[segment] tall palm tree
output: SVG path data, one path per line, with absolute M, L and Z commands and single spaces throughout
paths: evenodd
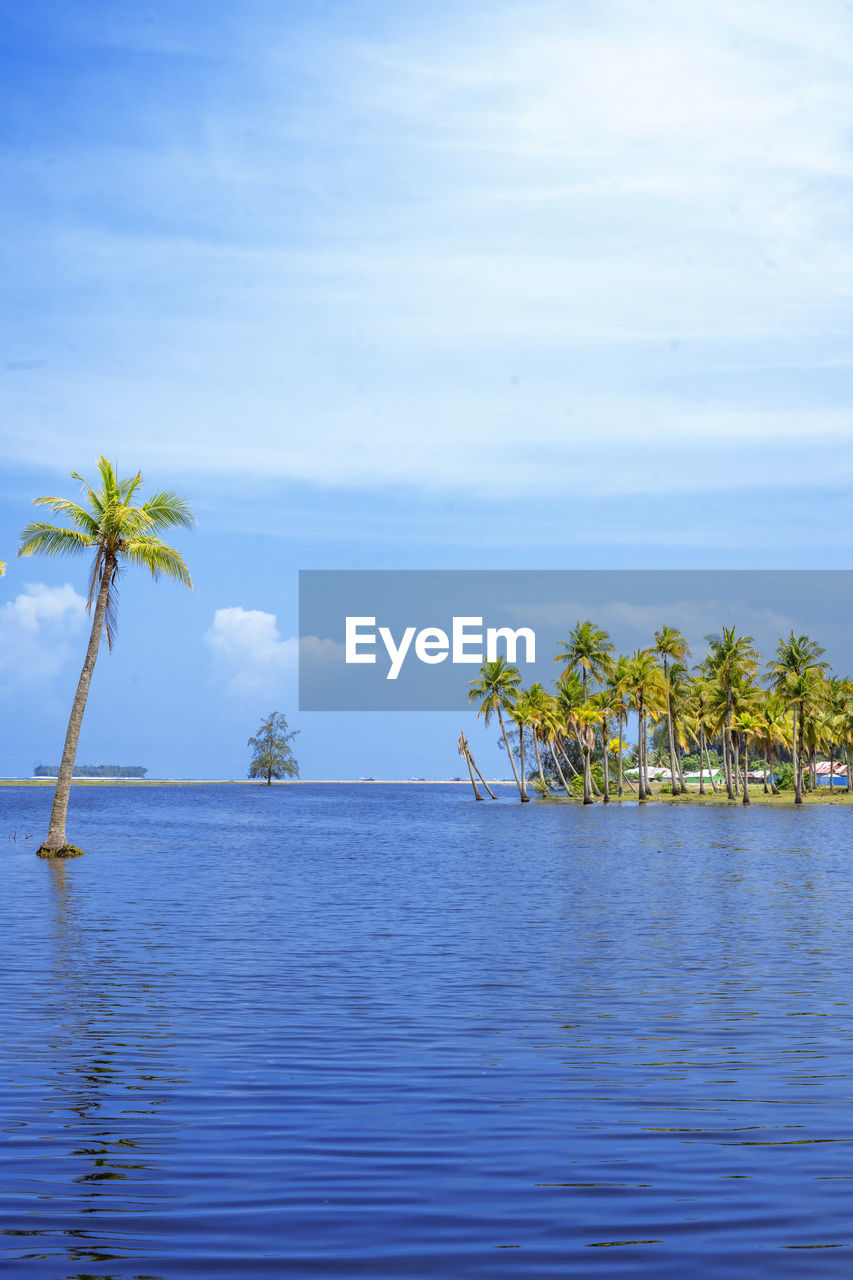
M 625 696 L 627 687 L 628 669 L 628 660 L 626 656 L 620 655 L 615 662 L 611 671 L 607 678 L 605 686 L 613 696 L 613 704 L 618 723 L 618 793 L 621 798 L 623 792 L 623 730 L 627 723 L 627 714 L 625 706 Z
M 735 781 L 733 775 L 733 745 L 731 733 L 733 710 L 733 685 L 738 677 L 751 678 L 757 672 L 760 659 L 751 636 L 737 636 L 736 627 L 723 628 L 720 636 L 705 637 L 710 643 L 710 651 L 705 661 L 707 672 L 716 676 L 726 696 L 726 711 L 723 732 L 723 753 L 728 799 L 735 800 Z
M 652 650 L 636 650 L 628 661 L 627 668 L 626 687 L 630 700 L 638 715 L 638 733 L 639 799 L 644 800 L 649 796 L 648 775 L 647 718 L 650 714 L 656 717 L 661 713 L 665 704 L 662 669 L 658 665 Z
M 699 794 L 705 795 L 704 778 L 704 760 L 707 760 L 710 783 L 713 791 L 717 790 L 711 766 L 707 743 L 709 732 L 712 737 L 715 729 L 713 697 L 711 681 L 697 676 L 692 682 L 689 703 L 690 713 L 692 717 L 699 749 L 700 765 L 700 773 Z
M 779 790 L 775 780 L 773 766 L 779 761 L 779 747 L 786 748 L 790 746 L 792 730 L 791 718 L 783 696 L 767 690 L 762 699 L 759 712 L 762 722 L 762 732 L 760 738 L 760 747 L 770 766 L 768 772 L 771 792 L 775 795 Z
M 589 699 L 589 680 L 600 681 L 613 670 L 612 652 L 614 647 L 607 632 L 588 621 L 577 621 L 575 628 L 570 631 L 568 640 L 559 644 L 560 651 L 554 661 L 563 665 L 562 679 L 574 672 L 581 674 L 583 703 Z M 584 771 L 592 786 L 590 761 L 587 757 L 591 749 L 587 740 L 589 735 L 585 731 L 581 736 L 582 748 L 585 756 Z
M 522 802 L 528 799 L 521 783 L 507 736 L 502 711 L 510 712 L 521 692 L 521 676 L 517 667 L 507 664 L 503 655 L 494 660 L 483 664 L 480 669 L 479 678 L 471 681 L 468 698 L 471 703 L 479 702 L 478 717 L 482 715 L 487 727 L 493 714 L 497 714 L 504 742 Z
M 827 663 L 819 661 L 825 649 L 805 635 L 796 636 L 792 630 L 788 639 L 781 638 L 777 645 L 775 658 L 767 665 L 772 688 L 786 698 L 787 705 L 793 709 L 793 741 L 792 754 L 795 788 L 795 804 L 803 804 L 802 768 L 804 731 L 803 718 L 807 701 L 814 692 L 814 684 L 808 673 L 823 673 L 827 668 Z
M 525 751 L 525 730 L 532 727 L 532 722 L 536 712 L 530 701 L 528 692 L 522 689 L 513 705 L 507 713 L 517 726 L 519 737 L 519 771 L 521 790 L 521 803 L 529 802 L 526 786 Z
M 594 803 L 592 791 L 591 764 L 591 756 L 595 740 L 595 729 L 601 718 L 601 710 L 592 698 L 583 703 L 575 709 L 575 718 L 579 729 L 581 742 L 583 749 L 583 805 Z
M 743 795 L 742 802 L 745 806 L 751 803 L 748 784 L 749 764 L 749 742 L 761 738 L 763 731 L 762 717 L 756 711 L 744 710 L 739 712 L 733 721 L 733 727 L 743 741 L 744 746 L 743 781 Z
M 551 697 L 539 682 L 535 682 L 527 692 L 526 698 L 528 710 L 527 722 L 531 731 L 539 779 L 543 794 L 547 794 L 549 790 L 542 763 L 540 743 L 548 742 L 554 715 L 554 710 Z
M 676 778 L 676 763 L 669 680 L 669 662 L 681 664 L 685 657 L 690 656 L 690 650 L 684 635 L 677 629 L 666 625 L 654 634 L 655 651 L 662 659 L 664 679 L 666 687 L 666 712 L 668 739 L 670 757 L 673 795 L 686 790 L 682 781 Z
M 96 490 L 74 471 L 71 476 L 83 486 L 83 505 L 54 496 L 36 498 L 34 505 L 45 506 L 69 522 L 66 526 L 32 521 L 21 533 L 18 555 L 68 556 L 93 552 L 87 606 L 93 618 L 89 644 L 71 710 L 53 802 L 48 834 L 37 853 L 44 857 L 69 857 L 83 852 L 66 840 L 66 822 L 76 750 L 90 684 L 104 631 L 111 650 L 116 626 L 117 580 L 125 564 L 147 569 L 155 580 L 162 575 L 192 587 L 190 576 L 181 555 L 161 540 L 157 533 L 175 527 L 192 528 L 194 521 L 185 500 L 165 490 L 136 505 L 132 502 L 142 482 L 142 473 L 123 479 L 118 478 L 113 465 L 103 456 L 98 460 L 99 486 Z

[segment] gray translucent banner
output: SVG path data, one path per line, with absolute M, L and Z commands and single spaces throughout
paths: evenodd
M 501 655 L 518 667 L 525 687 L 538 680 L 550 690 L 563 669 L 556 661 L 558 647 L 578 621 L 590 620 L 609 633 L 617 654 L 652 646 L 654 631 L 665 625 L 680 629 L 690 641 L 694 663 L 707 652 L 707 638 L 730 626 L 751 636 L 766 660 L 771 657 L 781 636 L 804 633 L 820 643 L 837 675 L 853 675 L 850 640 L 853 623 L 853 574 L 845 570 L 794 571 L 790 570 L 430 571 L 311 571 L 299 573 L 299 695 L 301 711 L 458 710 L 468 706 L 468 690 L 484 660 Z

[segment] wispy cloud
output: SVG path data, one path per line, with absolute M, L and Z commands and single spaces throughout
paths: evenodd
M 53 37 L 92 59 L 90 90 L 75 79 L 70 108 L 76 127 L 61 135 L 40 99 L 0 157 L 11 195 L 14 253 L 6 264 L 21 349 L 9 352 L 5 411 L 20 423 L 17 460 L 50 457 L 72 466 L 110 441 L 147 465 L 278 477 L 363 490 L 386 484 L 495 496 L 559 496 L 570 485 L 599 496 L 778 486 L 784 479 L 847 486 L 853 466 L 838 449 L 828 476 L 821 448 L 803 452 L 805 433 L 827 450 L 848 434 L 849 329 L 853 243 L 848 208 L 852 179 L 848 10 L 837 0 L 820 7 L 755 0 L 714 5 L 610 3 L 568 7 L 534 3 L 432 8 L 420 15 L 391 6 L 368 26 L 249 4 L 240 25 L 217 3 L 202 34 L 179 18 L 112 18 L 87 7 Z M 60 90 L 68 68 L 54 51 L 51 66 Z M 98 97 L 103 82 L 113 86 L 109 112 Z

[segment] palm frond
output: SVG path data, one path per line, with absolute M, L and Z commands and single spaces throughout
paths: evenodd
M 80 531 L 41 522 L 31 522 L 21 533 L 18 551 L 18 558 L 36 554 L 46 554 L 50 556 L 60 556 L 77 554 L 90 549 L 95 544 L 93 538 Z
M 184 499 L 169 491 L 163 491 L 154 495 L 142 504 L 142 509 L 149 517 L 156 528 L 176 527 L 193 528 L 195 524 L 195 520 Z
M 139 535 L 126 540 L 122 552 L 123 556 L 129 563 L 148 569 L 155 579 L 162 575 L 182 583 L 191 589 L 192 583 L 189 573 L 183 560 L 179 553 L 154 536 Z
M 55 514 L 64 516 L 68 519 L 79 529 L 83 530 L 92 536 L 97 534 L 97 522 L 92 518 L 91 514 L 75 503 L 55 496 L 43 496 L 33 500 L 33 506 L 48 506 Z

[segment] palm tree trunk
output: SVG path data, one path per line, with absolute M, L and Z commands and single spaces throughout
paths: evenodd
M 546 794 L 550 794 L 548 786 L 544 776 L 541 759 L 538 741 L 538 736 L 535 730 L 533 732 L 533 739 L 538 773 L 540 782 Z
M 106 612 L 114 560 L 108 559 L 104 565 L 94 611 L 92 627 L 86 655 L 74 699 L 67 729 L 60 768 L 55 790 L 47 838 L 37 851 L 41 857 L 74 856 L 82 851 L 68 844 L 66 837 L 66 820 L 78 740 L 92 676 L 98 654 Z
M 609 803 L 609 764 L 607 732 L 608 727 L 606 718 L 602 718 L 603 767 L 603 784 L 604 788 L 603 801 L 605 804 Z
M 846 786 L 846 790 L 849 795 L 853 789 L 853 777 L 851 777 L 852 770 L 851 769 L 851 749 L 849 745 L 846 748 L 847 773 Z
M 793 708 L 792 756 L 795 790 L 795 804 L 802 804 L 802 782 L 801 771 L 798 765 L 798 746 L 799 742 L 798 731 L 798 707 L 794 701 Z
M 699 745 L 700 767 L 699 794 L 705 795 L 704 778 L 704 759 L 703 755 L 704 735 L 703 729 L 700 724 L 699 733 Z
M 515 763 L 513 754 L 510 747 L 501 713 L 500 707 L 498 707 L 498 713 L 499 721 L 504 742 L 511 765 L 513 773 L 519 792 L 523 799 L 524 794 L 523 789 L 519 781 L 518 773 Z
M 526 783 L 524 753 L 524 725 L 520 721 L 518 727 L 519 732 L 520 748 L 520 799 L 521 803 L 529 802 L 529 797 L 526 790 Z
M 797 747 L 796 751 L 798 762 L 798 766 L 796 771 L 797 777 L 797 784 L 795 790 L 795 804 L 803 804 L 803 740 L 804 734 L 802 709 L 801 709 L 797 731 Z
M 618 774 L 618 793 L 620 797 L 623 795 L 623 729 L 622 704 L 620 699 L 619 714 L 619 751 Z
M 678 794 L 675 772 L 675 754 L 673 728 L 672 724 L 670 690 L 668 679 L 668 669 L 667 656 L 663 654 L 663 664 L 666 693 L 666 710 L 669 754 L 672 794 Z
M 705 743 L 705 753 L 709 774 L 709 781 L 711 782 L 712 790 L 715 794 L 717 791 L 717 786 L 713 774 L 713 770 L 710 761 L 709 747 L 706 738 Z
M 744 746 L 743 755 L 744 759 L 743 776 L 743 805 L 749 805 L 751 802 L 749 794 L 748 767 L 748 740 L 744 733 Z
M 731 731 L 732 710 L 731 681 L 727 678 L 727 702 L 726 719 L 723 736 L 724 758 L 728 800 L 735 800 L 732 772 L 732 754 Z
M 477 766 L 475 761 L 469 750 L 467 755 L 469 762 L 473 767 L 484 788 L 492 799 L 497 799 L 497 798 L 490 788 Z
M 480 801 L 483 799 L 478 790 L 474 776 L 470 758 L 464 738 L 464 733 L 461 739 L 464 755 L 469 771 L 469 775 L 472 787 L 474 792 L 475 800 Z
M 559 752 L 562 756 L 569 769 L 572 776 L 578 776 L 578 772 L 575 768 L 562 744 L 562 740 L 561 740 L 556 744 Z
M 676 756 L 675 761 L 678 774 L 681 793 L 686 794 L 687 788 L 685 783 L 681 755 L 681 751 L 678 745 L 677 738 L 677 734 L 673 733 L 676 741 Z
M 560 765 L 558 753 L 559 748 L 555 740 L 552 747 L 551 755 L 561 784 L 567 796 L 570 796 L 570 790 Z
M 641 801 L 646 799 L 645 765 L 643 747 L 644 706 L 641 695 L 638 699 L 638 764 L 639 768 L 638 785 L 638 797 Z
M 831 796 L 834 792 L 834 770 L 835 748 L 834 742 L 830 747 L 829 760 L 830 765 L 829 784 L 829 790 Z

